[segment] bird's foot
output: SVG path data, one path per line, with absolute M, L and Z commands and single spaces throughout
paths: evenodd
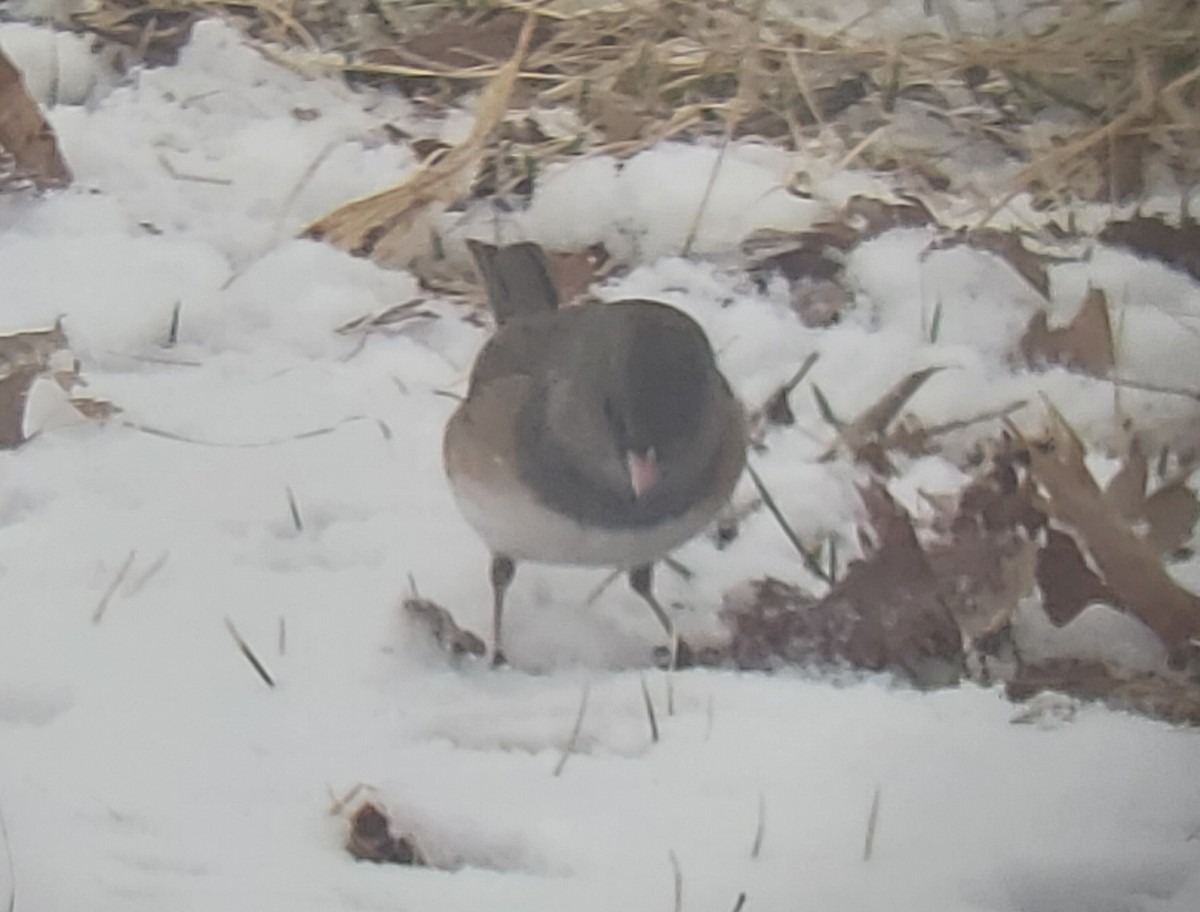
M 493 649 L 490 661 L 491 667 L 495 669 L 508 666 L 508 660 L 503 650 L 498 647 Z

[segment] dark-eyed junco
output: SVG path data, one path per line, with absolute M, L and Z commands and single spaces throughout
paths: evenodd
M 744 467 L 747 441 L 743 410 L 718 369 L 707 336 L 693 319 L 667 304 L 643 299 L 559 307 L 559 298 L 542 248 L 530 243 L 498 248 L 471 244 L 499 327 L 475 360 L 466 397 L 449 420 L 444 435 L 444 466 L 460 509 L 490 549 L 493 596 L 493 662 L 503 662 L 501 623 L 505 595 L 519 561 L 613 567 L 628 572 L 632 588 L 647 602 L 670 637 L 673 651 L 680 649 L 672 621 L 652 592 L 652 564 L 700 532 L 726 503 Z

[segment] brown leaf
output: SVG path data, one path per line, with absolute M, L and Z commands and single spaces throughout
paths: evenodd
M 1006 691 L 1010 699 L 1021 701 L 1029 699 L 1046 690 L 1063 692 L 1082 699 L 1099 701 L 1115 710 L 1133 712 L 1179 725 L 1200 725 L 1200 688 L 1193 682 L 1160 675 L 1126 675 L 1097 660 L 1055 658 L 1022 666 L 1016 677 L 1007 684 Z
M 1065 327 L 1055 329 L 1049 328 L 1048 317 L 1044 311 L 1040 311 L 1032 318 L 1020 343 L 1020 351 L 1027 364 L 1034 366 L 1042 362 L 1058 363 L 1097 377 L 1107 377 L 1115 364 L 1115 349 L 1106 296 L 1102 290 L 1091 289 L 1076 315 Z
M 892 229 L 922 227 L 939 224 L 924 202 L 914 197 L 904 197 L 902 201 L 897 203 L 863 195 L 855 195 L 848 200 L 842 211 L 847 223 L 856 227 L 860 226 L 859 240 L 868 240 Z
M 520 37 L 526 18 L 524 14 L 515 10 L 498 9 L 490 13 L 465 19 L 454 14 L 439 16 L 428 31 L 420 32 L 393 45 L 364 53 L 363 60 L 368 63 L 426 68 L 436 70 L 459 70 L 502 61 L 509 58 Z M 530 50 L 545 43 L 558 23 L 546 17 L 536 17 L 536 24 L 529 40 Z
M 1148 526 L 1144 540 L 1159 556 L 1172 555 L 1190 541 L 1197 521 L 1200 517 L 1200 503 L 1195 492 L 1186 484 L 1184 478 L 1178 478 L 1158 489 L 1143 503 L 1142 518 Z
M 0 335 L 0 369 L 21 366 L 32 366 L 40 370 L 47 370 L 54 355 L 69 348 L 69 342 L 60 318 L 52 327 L 41 330 L 28 330 L 4 335 Z
M 928 551 L 929 561 L 939 581 L 943 600 L 952 613 L 966 642 L 973 645 L 995 634 L 1008 625 L 1021 599 L 1033 591 L 1037 549 L 1032 540 L 1014 530 L 1002 531 L 976 527 L 962 530 L 948 540 L 932 545 Z
M 356 860 L 414 866 L 424 866 L 426 862 L 412 838 L 407 836 L 393 836 L 391 832 L 391 822 L 386 813 L 373 803 L 365 801 L 351 816 L 351 829 L 346 842 L 346 849 Z
M 28 392 L 40 373 L 37 367 L 25 364 L 12 368 L 4 375 L 0 376 L 0 448 L 13 448 L 25 441 L 24 422 Z
M 627 142 L 641 139 L 648 127 L 654 122 L 647 112 L 641 109 L 631 97 L 608 91 L 601 90 L 592 93 L 584 110 L 584 116 L 592 124 L 611 142 Z
M 1200 633 L 1200 598 L 1184 589 L 1167 574 L 1153 548 L 1135 535 L 1118 511 L 1102 494 L 1084 464 L 1077 440 L 1063 418 L 1055 412 L 1047 445 L 1029 447 L 1030 471 L 1046 493 L 1046 506 L 1051 516 L 1071 529 L 1086 548 L 1105 583 L 1114 593 L 1120 605 L 1133 613 L 1161 638 L 1164 644 L 1178 656 L 1189 640 Z
M 490 135 L 505 113 L 537 16 L 530 15 L 526 19 L 514 53 L 482 92 L 471 132 L 463 142 L 423 161 L 409 178 L 394 187 L 344 205 L 311 224 L 302 232 L 302 236 L 326 241 L 355 255 L 367 257 L 394 265 L 405 266 L 432 252 L 434 221 L 446 207 L 468 195 L 485 152 Z
M 1127 248 L 1138 255 L 1154 259 L 1176 269 L 1184 271 L 1200 280 L 1200 223 L 1190 221 L 1178 226 L 1170 225 L 1160 217 L 1138 216 L 1127 221 L 1111 223 L 1100 232 L 1099 239 L 1106 243 Z
M 101 422 L 122 413 L 122 409 L 110 401 L 92 398 L 72 397 L 70 403 L 79 413 L 90 420 Z
M 37 104 L 27 92 L 19 71 L 0 49 L 0 183 L 30 182 L 39 190 L 64 186 L 71 182 L 72 175 L 59 149 L 52 128 L 42 116 Z M 11 160 L 11 169 L 6 165 L 5 158 Z
M 1122 517 L 1131 523 L 1142 515 L 1146 498 L 1146 490 L 1149 469 L 1147 459 L 1139 441 L 1134 435 L 1129 441 L 1128 450 L 1120 468 L 1105 487 L 1105 496 Z
M 1037 555 L 1036 578 L 1042 597 L 1043 609 L 1050 620 L 1059 627 L 1068 624 L 1091 603 L 1098 602 L 1119 607 L 1120 599 L 1088 565 L 1074 538 L 1061 530 L 1049 529 L 1045 543 Z
M 1004 261 L 1046 300 L 1050 298 L 1050 284 L 1044 257 L 1026 248 L 1021 235 L 1015 231 L 1009 232 L 985 228 L 959 232 L 949 237 L 940 239 L 929 246 L 929 250 L 943 250 L 964 244 L 975 249 L 991 253 Z
M 857 457 L 871 461 L 872 452 L 868 446 L 872 444 L 878 445 L 885 436 L 887 428 L 896 417 L 904 406 L 929 378 L 944 369 L 938 365 L 916 371 L 902 378 L 875 403 L 862 413 L 852 422 L 841 429 L 839 434 L 840 442 Z M 834 449 L 830 448 L 821 458 L 828 459 L 833 456 Z
M 878 543 L 873 555 L 852 563 L 826 596 L 816 602 L 791 585 L 770 579 L 755 582 L 748 592 L 727 599 L 721 615 L 732 630 L 730 657 L 742 667 L 769 667 L 772 662 L 844 662 L 858 668 L 899 673 L 921 686 L 942 686 L 958 680 L 962 671 L 962 640 L 956 622 L 940 598 L 937 579 L 918 542 L 908 514 L 878 485 L 862 492 Z
M 772 229 L 756 232 L 743 242 L 742 250 L 752 262 L 751 271 L 759 277 L 778 272 L 791 282 L 804 281 L 828 281 L 836 279 L 842 272 L 844 265 L 844 254 L 855 246 L 861 239 L 860 231 L 843 222 L 826 222 L 798 232 L 782 232 Z
M 441 649 L 452 656 L 472 655 L 477 657 L 485 654 L 487 648 L 481 638 L 470 631 L 460 628 L 448 611 L 430 600 L 414 597 L 404 599 L 403 609 L 419 625 L 429 631 Z

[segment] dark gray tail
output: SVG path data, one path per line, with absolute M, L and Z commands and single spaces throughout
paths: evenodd
M 538 244 L 526 242 L 500 247 L 469 239 L 467 243 L 483 279 L 490 306 L 499 325 L 518 315 L 538 313 L 559 308 L 560 298 L 545 254 Z

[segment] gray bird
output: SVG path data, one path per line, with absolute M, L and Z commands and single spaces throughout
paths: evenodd
M 498 248 L 471 243 L 499 327 L 475 360 L 466 397 L 445 426 L 444 466 L 460 511 L 490 549 L 493 598 L 492 664 L 504 662 L 501 628 L 505 595 L 519 561 L 618 568 L 628 573 L 631 587 L 649 605 L 670 638 L 673 662 L 685 660 L 686 646 L 678 641 L 671 619 L 653 594 L 652 565 L 705 528 L 728 500 L 745 464 L 747 440 L 744 412 L 717 367 L 709 341 L 700 326 L 686 314 L 659 301 L 631 300 L 559 308 L 559 297 L 543 251 L 534 243 Z

